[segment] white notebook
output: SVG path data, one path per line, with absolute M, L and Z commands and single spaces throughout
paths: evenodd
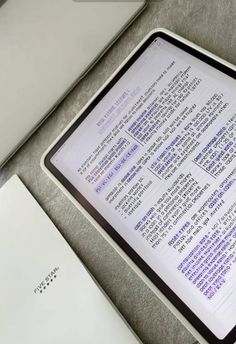
M 14 175 L 0 190 L 0 271 L 1 275 L 0 286 L 0 343 L 9 344 L 101 344 L 136 344 L 140 342 L 100 289 L 61 235 L 22 183 L 18 177 Z

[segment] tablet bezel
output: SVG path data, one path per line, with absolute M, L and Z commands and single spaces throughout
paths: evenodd
M 185 41 L 177 38 L 165 31 L 158 30 L 152 33 L 136 51 L 130 56 L 126 62 L 113 77 L 89 104 L 81 114 L 72 124 L 50 149 L 46 154 L 43 161 L 44 166 L 69 193 L 92 217 L 139 268 L 165 296 L 173 305 L 190 323 L 201 335 L 207 342 L 214 344 L 233 344 L 236 340 L 236 325 L 232 330 L 223 340 L 219 340 L 209 329 L 190 309 L 164 282 L 132 248 L 105 219 L 88 201 L 64 176 L 50 161 L 52 157 L 60 148 L 70 136 L 90 113 L 92 110 L 115 84 L 144 51 L 152 42 L 155 38 L 160 37 L 180 48 L 184 51 L 198 58 L 202 61 L 231 77 L 236 80 L 236 71 L 216 58 L 204 53 L 201 49 L 197 49 L 189 44 Z

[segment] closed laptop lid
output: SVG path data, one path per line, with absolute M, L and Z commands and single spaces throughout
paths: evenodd
M 105 48 L 136 14 L 140 11 L 144 4 L 144 0 L 129 2 L 124 1 L 86 2 L 71 0 L 20 0 L 6 0 L 0 2 L 0 66 L 1 70 L 0 85 L 0 166 L 27 137 L 53 107 L 57 104 L 59 100 L 83 74 L 88 67 L 92 64 Z

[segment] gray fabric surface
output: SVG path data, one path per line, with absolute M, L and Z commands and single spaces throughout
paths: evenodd
M 63 102 L 54 113 L 6 165 L 0 172 L 0 186 L 13 174 L 17 173 L 25 183 L 69 243 L 91 272 L 145 344 L 172 344 L 193 343 L 195 339 L 189 333 L 121 258 L 41 170 L 39 165 L 40 157 L 44 151 L 83 106 L 137 44 L 151 29 L 158 27 L 165 27 L 170 29 L 231 62 L 236 64 L 236 0 L 221 0 L 161 0 L 151 2 L 149 6 L 145 11 L 131 26 Z

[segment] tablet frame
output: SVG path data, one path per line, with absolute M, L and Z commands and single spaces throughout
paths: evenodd
M 150 32 L 131 53 L 100 89 L 96 93 L 93 97 L 78 114 L 53 143 L 44 154 L 41 160 L 41 167 L 83 214 L 99 231 L 105 238 L 116 250 L 151 289 L 166 305 L 184 325 L 201 343 L 224 344 L 232 344 L 236 342 L 236 325 L 233 329 L 223 340 L 219 340 L 176 294 L 161 279 L 127 243 L 118 233 L 79 192 L 56 168 L 50 161 L 51 158 L 80 124 L 127 70 L 156 37 L 161 37 L 185 51 L 196 57 L 235 79 L 236 79 L 236 67 L 220 58 L 166 29 L 160 28 Z

